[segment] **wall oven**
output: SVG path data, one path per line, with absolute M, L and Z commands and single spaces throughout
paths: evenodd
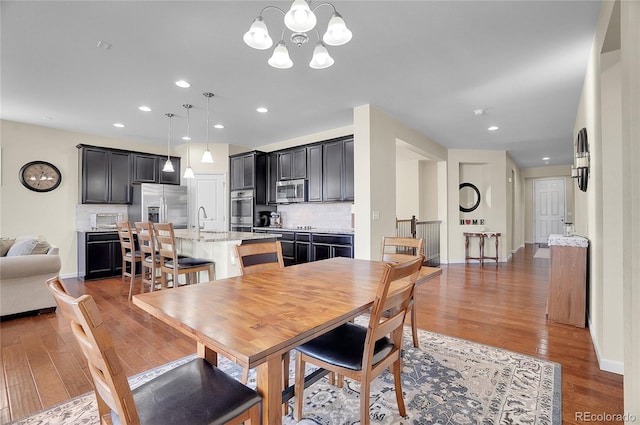
M 253 223 L 254 218 L 253 211 L 254 206 L 253 191 L 249 190 L 242 191 L 231 191 L 231 213 L 230 222 L 232 231 L 244 231 L 248 228 L 250 233 Z

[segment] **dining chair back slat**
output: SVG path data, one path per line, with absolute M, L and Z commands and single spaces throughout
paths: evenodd
M 137 264 L 140 263 L 142 258 L 140 252 L 135 249 L 135 241 L 129 221 L 121 221 L 116 223 L 116 227 L 120 241 L 122 257 L 122 279 L 123 285 L 127 276 L 130 279 L 128 299 L 132 298 L 137 268 Z

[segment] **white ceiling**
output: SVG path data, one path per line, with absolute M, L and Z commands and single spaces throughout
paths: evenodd
M 572 164 L 572 132 L 600 5 L 598 1 L 337 1 L 333 2 L 354 34 L 350 44 L 328 48 L 336 63 L 330 69 L 314 70 L 308 67 L 315 39 L 300 48 L 288 45 L 294 66 L 287 70 L 272 69 L 266 62 L 272 52 L 254 50 L 245 45 L 241 37 L 264 6 L 272 4 L 288 10 L 289 1 L 1 1 L 1 118 L 84 133 L 162 144 L 167 143 L 167 112 L 173 112 L 173 145 L 186 130 L 184 103 L 191 103 L 191 137 L 197 143 L 205 140 L 205 90 L 216 93 L 211 102 L 211 124 L 223 122 L 224 130 L 211 129 L 211 141 L 254 147 L 352 124 L 354 107 L 370 103 L 448 148 L 507 150 L 520 167 L 544 166 L 543 156 L 550 157 L 549 165 Z M 275 43 L 283 29 L 281 15 L 270 9 L 263 14 Z M 319 31 L 323 32 L 331 10 L 324 5 L 317 10 Z M 172 84 L 180 78 L 192 82 L 190 89 L 181 89 Z M 269 108 L 269 114 L 258 114 L 254 109 L 262 105 Z M 154 110 L 145 114 L 136 108 L 144 103 Z M 109 50 L 96 47 L 99 40 L 112 44 Z M 501 127 L 497 132 L 486 131 L 491 124 Z M 472 112 L 480 107 L 486 111 L 481 117 Z M 113 128 L 113 122 L 123 122 L 126 128 Z

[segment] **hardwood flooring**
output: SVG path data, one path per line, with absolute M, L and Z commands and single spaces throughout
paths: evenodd
M 417 322 L 420 328 L 514 351 L 557 362 L 562 365 L 563 424 L 584 423 L 575 416 L 581 412 L 623 414 L 622 376 L 600 370 L 588 330 L 549 322 L 545 318 L 549 259 L 534 259 L 535 246 L 528 245 L 516 253 L 509 263 L 500 263 L 497 270 L 490 261 L 483 269 L 477 264 L 443 266 L 443 274 L 418 288 L 416 296 Z M 0 377 L 0 423 L 6 423 L 92 390 L 88 371 L 72 336 L 68 325 L 60 315 L 52 313 L 0 322 L 0 362 L 2 366 Z M 94 297 L 112 334 L 116 348 L 129 376 L 195 352 L 195 343 L 137 308 L 127 298 L 127 290 L 118 278 L 86 282 L 70 279 L 64 281 L 74 295 L 89 294 Z

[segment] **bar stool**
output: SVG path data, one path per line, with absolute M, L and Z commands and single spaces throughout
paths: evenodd
M 128 221 L 121 221 L 116 223 L 116 226 L 119 236 L 122 254 L 122 282 L 125 283 L 125 278 L 130 277 L 129 293 L 128 298 L 131 299 L 133 290 L 135 283 L 137 264 L 141 262 L 142 258 L 140 252 L 135 250 L 135 243 L 130 225 Z M 127 264 L 129 264 L 129 271 L 127 271 Z
M 214 262 L 210 260 L 192 257 L 179 256 L 177 252 L 174 229 L 172 223 L 154 223 L 153 228 L 157 246 L 160 262 L 161 281 L 163 287 L 167 287 L 167 274 L 171 275 L 174 288 L 178 286 L 178 278 L 180 274 L 185 274 L 187 284 L 197 281 L 197 276 L 200 271 L 207 271 L 209 280 L 215 280 L 214 267 Z
M 135 222 L 135 225 L 139 248 L 142 257 L 141 262 L 141 269 L 142 285 L 148 284 L 152 293 L 156 289 L 156 285 L 161 284 L 161 273 L 156 273 L 160 268 L 160 260 L 157 252 L 152 222 Z

